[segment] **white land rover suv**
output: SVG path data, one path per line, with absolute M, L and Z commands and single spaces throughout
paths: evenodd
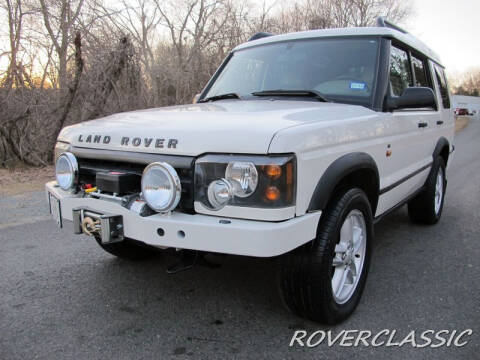
M 365 284 L 372 254 L 373 225 L 387 213 L 406 203 L 412 221 L 434 225 L 441 217 L 446 185 L 446 169 L 454 149 L 454 122 L 444 70 L 437 55 L 422 43 L 398 27 L 379 18 L 378 27 L 319 30 L 273 36 L 262 32 L 232 51 L 209 82 L 194 104 L 122 113 L 68 127 L 60 133 L 56 147 L 56 180 L 45 185 L 51 211 L 60 226 L 64 220 L 72 221 L 74 233 L 91 235 L 104 250 L 121 258 L 140 259 L 151 255 L 153 248 L 171 248 L 192 256 L 171 271 L 181 270 L 207 252 L 263 257 L 278 257 L 280 290 L 287 306 L 298 315 L 327 324 L 335 324 L 349 316 L 358 304 Z

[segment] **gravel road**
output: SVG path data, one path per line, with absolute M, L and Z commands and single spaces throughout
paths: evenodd
M 222 267 L 216 270 L 201 266 L 176 275 L 167 275 L 165 269 L 175 260 L 164 255 L 142 263 L 133 263 L 117 259 L 103 252 L 91 238 L 73 235 L 70 224 L 61 232 L 48 216 L 43 191 L 0 198 L 0 359 L 154 359 L 231 358 L 402 359 L 478 359 L 480 352 L 480 151 L 480 121 L 473 121 L 457 135 L 455 158 L 450 170 L 446 204 L 441 222 L 434 227 L 413 225 L 409 221 L 405 207 L 390 215 L 375 227 L 376 237 L 372 267 L 362 301 L 354 315 L 342 324 L 331 329 L 335 335 L 344 330 L 369 330 L 374 333 L 383 329 L 395 329 L 402 338 L 412 331 L 474 329 L 467 345 L 460 348 L 416 349 L 409 345 L 401 347 L 329 347 L 324 343 L 314 348 L 288 347 L 295 329 L 311 331 L 329 329 L 291 315 L 284 309 L 277 294 L 273 261 L 232 256 L 224 258 Z

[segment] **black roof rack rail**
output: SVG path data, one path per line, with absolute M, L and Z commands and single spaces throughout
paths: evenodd
M 265 32 L 258 32 L 251 37 L 250 37 L 248 41 L 251 41 L 266 37 L 272 36 L 273 34 Z
M 384 17 L 377 17 L 376 24 L 377 22 L 377 27 L 385 27 L 390 28 L 396 30 L 405 34 L 408 34 L 408 32 L 402 28 L 385 19 Z

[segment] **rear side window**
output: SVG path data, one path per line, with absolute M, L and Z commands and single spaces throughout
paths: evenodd
M 396 96 L 400 96 L 404 90 L 408 87 L 413 86 L 412 76 L 411 71 L 408 54 L 407 52 L 403 50 L 396 47 L 392 46 L 391 50 L 390 61 L 390 83 L 392 95 Z
M 418 58 L 412 55 L 411 60 L 412 58 L 413 72 L 414 70 L 415 80 L 415 86 L 420 87 L 431 87 L 429 80 L 428 82 L 427 68 L 426 63 Z
M 435 65 L 435 72 L 440 92 L 442 99 L 443 107 L 446 109 L 450 108 L 450 102 L 448 90 L 448 86 L 444 70 L 439 65 Z

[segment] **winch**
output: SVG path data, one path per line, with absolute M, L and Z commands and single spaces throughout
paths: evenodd
M 87 235 L 96 237 L 101 239 L 101 243 L 104 244 L 118 242 L 124 240 L 123 223 L 123 218 L 121 215 L 99 214 L 88 209 L 82 208 L 77 208 L 72 210 L 73 223 L 74 233 L 79 234 L 83 233 Z

